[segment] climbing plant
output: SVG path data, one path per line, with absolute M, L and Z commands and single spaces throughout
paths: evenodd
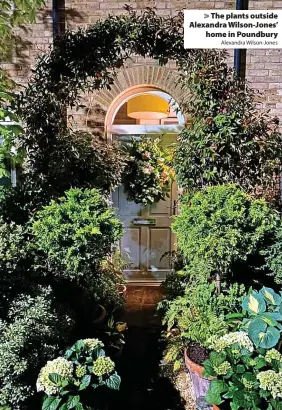
M 278 122 L 256 108 L 254 93 L 237 78 L 233 69 L 228 66 L 226 51 L 210 50 L 192 50 L 184 49 L 183 38 L 183 17 L 181 13 L 173 17 L 161 17 L 149 9 L 138 15 L 127 5 L 128 14 L 120 16 L 111 16 L 86 29 L 80 29 L 75 32 L 67 32 L 57 40 L 52 50 L 38 59 L 33 78 L 25 91 L 19 98 L 17 111 L 26 123 L 25 135 L 21 139 L 22 146 L 28 151 L 28 157 L 24 168 L 25 178 L 31 185 L 40 182 L 45 191 L 55 184 L 54 174 L 50 179 L 50 165 L 54 152 L 59 152 L 64 143 L 65 136 L 70 134 L 66 117 L 66 108 L 78 105 L 80 92 L 110 88 L 113 83 L 119 69 L 131 55 L 154 58 L 162 65 L 173 59 L 182 77 L 183 86 L 191 91 L 191 96 L 188 101 L 181 102 L 182 111 L 192 113 L 193 120 L 190 128 L 185 128 L 179 137 L 179 142 L 175 157 L 175 166 L 179 183 L 184 189 L 199 188 L 204 185 L 228 182 L 237 183 L 247 191 L 258 195 L 267 193 L 266 187 L 273 186 L 273 176 L 278 174 L 282 155 L 281 134 L 278 129 Z
M 61 176 L 61 171 L 69 169 L 57 167 L 55 173 L 53 166 L 55 158 L 63 157 L 67 139 L 76 140 L 72 130 L 68 128 L 66 116 L 66 107 L 74 108 L 79 102 L 79 96 L 81 92 L 109 88 L 113 82 L 118 70 L 132 54 L 136 54 L 157 59 L 161 64 L 165 64 L 171 59 L 175 60 L 178 66 L 190 64 L 197 54 L 194 50 L 184 50 L 183 43 L 182 15 L 180 14 L 172 18 L 165 18 L 158 16 L 152 11 L 148 10 L 138 15 L 127 6 L 127 15 L 117 17 L 111 16 L 86 29 L 80 29 L 76 32 L 68 32 L 56 40 L 53 50 L 38 59 L 33 77 L 28 86 L 18 99 L 17 110 L 25 122 L 25 134 L 21 139 L 21 145 L 28 153 L 23 169 L 23 179 L 26 185 L 38 192 L 38 185 L 48 196 L 53 197 L 55 186 L 61 187 L 63 181 L 75 174 L 65 172 Z M 68 185 L 77 186 L 77 181 L 70 180 Z M 119 158 L 118 165 L 123 161 Z
M 206 185 L 214 185 L 226 183 L 236 183 L 247 192 L 258 197 L 263 196 L 270 200 L 277 200 L 278 188 L 278 176 L 281 170 L 282 150 L 282 135 L 279 129 L 279 120 L 270 116 L 268 112 L 261 110 L 258 106 L 259 95 L 236 76 L 234 69 L 227 64 L 225 51 L 217 54 L 200 53 L 192 66 L 188 67 L 183 78 L 184 84 L 191 90 L 191 97 L 184 103 L 184 110 L 192 115 L 191 127 L 184 129 L 179 136 L 175 158 L 175 165 L 179 184 L 188 190 L 201 188 Z

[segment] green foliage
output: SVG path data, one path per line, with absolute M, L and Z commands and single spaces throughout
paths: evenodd
M 63 410 L 76 409 L 93 409 L 100 408 L 102 400 L 107 401 L 108 391 L 100 389 L 104 387 L 107 389 L 118 390 L 120 385 L 120 378 L 115 370 L 115 366 L 111 359 L 104 354 L 103 345 L 98 339 L 84 339 L 76 342 L 66 353 L 64 358 L 57 358 L 52 362 L 48 362 L 46 366 L 41 369 L 37 383 L 38 391 L 44 391 L 46 395 L 43 402 L 42 409 L 47 410 L 59 409 Z
M 274 349 L 269 350 L 259 349 L 254 349 L 251 342 L 246 333 L 240 332 L 227 334 L 217 340 L 214 344 L 214 350 L 211 352 L 209 360 L 204 361 L 204 377 L 213 377 L 206 398 L 207 402 L 211 404 L 221 405 L 223 403 L 227 404 L 232 409 L 259 410 L 263 408 L 272 409 L 280 408 L 282 404 L 281 397 L 282 389 L 281 378 L 282 362 L 280 353 Z
M 0 226 L 0 265 L 1 287 L 2 292 L 0 296 L 1 300 L 1 307 L 3 310 L 3 303 L 5 299 L 10 301 L 9 294 L 20 286 L 24 286 L 24 279 L 25 263 L 27 255 L 27 252 L 23 227 L 13 223 L 9 224 L 5 223 L 1 219 Z
M 0 29 L 1 44 L 0 47 L 0 59 L 2 62 L 6 58 L 8 53 L 11 46 L 11 41 L 13 37 L 13 28 L 18 25 L 27 23 L 31 23 L 35 22 L 35 18 L 36 10 L 40 7 L 44 5 L 45 1 L 43 0 L 17 0 L 13 1 L 9 0 L 1 0 L 0 3 L 1 12 Z
M 111 315 L 107 322 L 107 323 L 105 327 L 103 336 L 101 336 L 105 342 L 106 347 L 107 345 L 107 351 L 111 351 L 114 353 L 118 353 L 123 347 L 125 343 L 125 337 L 124 333 L 127 329 L 127 323 L 125 322 L 116 322 L 114 316 L 115 315 Z
M 17 187 L 5 188 L 2 191 L 2 195 L 0 198 L 0 214 L 4 221 L 8 223 L 13 222 L 19 225 L 25 225 L 33 215 L 36 210 L 49 203 L 49 198 L 46 194 L 44 190 L 39 185 L 33 184 L 32 187 L 25 183 L 21 181 L 15 186 Z
M 32 408 L 33 398 L 35 383 L 35 374 L 38 368 L 48 359 L 58 352 L 60 343 L 66 340 L 67 335 L 73 324 L 71 319 L 65 314 L 58 315 L 54 309 L 53 304 L 53 299 L 50 288 L 45 289 L 41 288 L 36 296 L 20 295 L 11 303 L 7 316 L 0 324 L 0 360 L 1 364 L 0 369 L 0 405 L 5 406 L 14 410 Z
M 280 285 L 282 284 L 282 230 L 280 227 L 275 233 L 274 241 L 273 241 L 272 245 L 268 247 L 265 251 L 266 266 L 274 276 L 275 282 Z
M 282 318 L 282 293 L 278 294 L 270 288 L 263 287 L 259 292 L 253 290 L 243 301 L 242 306 L 246 314 L 246 318 L 243 322 L 243 328 L 247 331 L 250 338 L 257 348 L 258 347 L 269 349 L 277 345 L 281 337 L 282 325 L 281 326 Z
M 171 342 L 176 336 L 176 341 L 182 340 L 182 346 L 178 343 L 172 343 L 173 352 L 178 349 L 178 354 L 183 350 L 183 346 L 192 341 L 200 344 L 205 347 L 209 346 L 212 337 L 218 337 L 226 333 L 228 329 L 228 325 L 226 317 L 229 313 L 239 311 L 241 302 L 245 294 L 244 287 L 236 284 L 231 286 L 218 297 L 216 293 L 216 289 L 214 284 L 207 284 L 206 282 L 199 283 L 190 283 L 186 288 L 184 296 L 180 296 L 171 301 L 167 301 L 165 314 L 163 318 L 163 324 L 167 326 L 168 336 Z M 170 351 L 166 356 L 168 358 L 171 353 Z M 164 306 L 162 302 L 161 307 Z
M 117 142 L 110 142 L 89 133 L 79 131 L 75 132 L 70 132 L 66 135 L 60 135 L 57 139 L 50 155 L 50 163 L 47 165 L 42 162 L 40 169 L 38 164 L 37 172 L 42 172 L 45 177 L 41 178 L 40 185 L 48 198 L 56 198 L 72 187 L 87 188 L 96 188 L 106 193 L 110 192 L 120 185 L 123 171 L 126 164 L 126 157 L 124 153 Z M 24 165 L 24 171 L 23 180 L 28 174 L 33 172 L 31 163 L 27 160 Z M 34 181 L 29 181 L 29 186 L 34 186 Z
M 10 106 L 14 99 L 14 95 L 12 91 L 14 87 L 14 84 L 5 71 L 0 69 L 0 178 L 6 177 L 10 177 L 10 172 L 11 166 L 16 166 L 22 164 L 23 158 L 25 153 L 24 149 L 19 147 L 18 142 L 18 138 L 22 131 L 22 127 L 18 124 L 19 120 L 12 110 Z M 1 41 L 0 50 L 0 56 L 1 52 L 2 42 Z M 1 23 L 0 25 L 0 34 L 1 32 Z
M 278 213 L 270 208 L 264 200 L 253 200 L 234 185 L 221 185 L 223 186 L 208 187 L 197 193 L 182 205 L 180 215 L 175 218 L 173 229 L 177 236 L 178 245 L 187 261 L 187 270 L 190 275 L 210 275 L 218 273 L 229 280 L 243 277 L 245 283 L 253 279 L 252 275 L 259 279 L 259 271 L 253 268 L 261 268 L 264 264 L 262 253 L 270 243 L 276 230 L 281 224 Z M 260 276 L 265 280 L 263 271 Z
M 95 277 L 91 278 L 88 278 L 86 284 L 85 282 L 85 287 L 87 287 L 87 291 L 93 300 L 97 303 L 101 304 L 110 310 L 120 308 L 124 305 L 124 298 L 119 292 L 118 286 L 123 282 L 123 279 L 114 272 L 102 266 L 102 267 L 95 268 Z
M 277 181 L 274 177 L 280 174 L 282 156 L 281 143 L 282 135 L 279 129 L 279 120 L 270 116 L 257 107 L 257 95 L 237 77 L 233 68 L 228 66 L 225 51 L 205 50 L 196 56 L 192 64 L 188 65 L 184 64 L 183 82 L 191 93 L 189 99 L 184 102 L 182 109 L 192 115 L 192 124 L 179 134 L 175 157 L 175 168 L 179 185 L 188 190 L 201 188 L 207 185 L 214 185 L 228 183 L 236 183 L 247 192 L 268 199 L 278 199 Z
M 55 273 L 62 277 L 73 278 L 87 274 L 91 275 L 91 270 L 98 267 L 102 259 L 111 252 L 111 246 L 122 236 L 122 224 L 117 218 L 114 210 L 110 208 L 106 199 L 95 189 L 90 190 L 72 189 L 65 193 L 64 197 L 60 198 L 57 202 L 51 201 L 50 205 L 44 207 L 41 211 L 37 212 L 34 218 L 31 229 L 34 236 L 35 246 L 45 254 L 49 265 L 54 268 Z
M 25 150 L 18 148 L 17 139 L 22 132 L 22 128 L 19 124 L 19 119 L 11 107 L 15 96 L 13 92 L 15 84 L 4 70 L 0 69 L 0 178 L 11 176 L 9 171 L 11 165 L 15 166 L 22 163 L 23 157 Z M 9 56 L 11 48 L 13 48 L 14 28 L 20 24 L 31 23 L 35 22 L 35 13 L 38 7 L 43 6 L 45 2 L 44 0 L 17 0 L 13 1 L 9 0 L 0 0 L 0 7 L 1 12 L 0 19 L 0 36 L 1 40 L 0 47 L 0 62 L 5 61 Z M 8 120 L 15 124 L 7 124 L 1 123 Z
M 123 181 L 124 191 L 128 200 L 143 204 L 145 206 L 165 199 L 169 192 L 171 183 L 174 177 L 174 173 L 170 166 L 172 157 L 172 155 L 170 151 L 161 146 L 160 139 L 146 139 L 143 137 L 141 141 L 133 139 L 132 143 L 127 143 L 126 150 L 129 158 L 124 172 Z
M 75 32 L 67 31 L 64 35 L 57 39 L 53 49 L 38 59 L 34 75 L 28 86 L 18 99 L 17 114 L 21 115 L 25 125 L 25 132 L 21 139 L 21 147 L 28 151 L 23 178 L 29 186 L 44 184 L 44 189 L 48 190 L 50 175 L 55 179 L 52 167 L 56 155 L 64 152 L 63 144 L 72 132 L 67 126 L 66 115 L 66 108 L 79 106 L 79 96 L 82 92 L 110 88 L 118 71 L 132 54 L 147 55 L 157 59 L 164 64 L 172 58 L 180 65 L 180 60 L 189 64 L 192 52 L 184 49 L 182 32 L 183 20 L 182 15 L 178 15 L 173 18 L 164 18 L 157 15 L 151 10 L 147 10 L 138 15 L 127 7 L 129 12 L 123 16 L 111 16 L 93 25 L 86 30 L 80 29 Z M 89 53 L 83 53 L 85 43 L 92 45 Z M 57 184 L 61 182 L 58 175 Z M 116 163 L 113 169 L 117 169 Z

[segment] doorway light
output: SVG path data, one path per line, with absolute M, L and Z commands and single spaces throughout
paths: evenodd
M 127 105 L 127 116 L 131 118 L 140 119 L 146 119 L 150 120 L 159 119 L 163 119 L 168 117 L 170 111 L 169 102 L 160 97 L 152 94 L 142 94 L 128 100 Z

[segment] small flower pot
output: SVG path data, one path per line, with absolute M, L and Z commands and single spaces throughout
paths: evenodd
M 96 326 L 102 324 L 104 322 L 106 315 L 106 310 L 103 305 L 98 305 L 98 309 L 97 318 L 93 320 L 92 324 Z
M 203 397 L 205 397 L 210 385 L 210 380 L 213 378 L 205 378 L 203 375 L 204 367 L 195 363 L 189 358 L 187 349 L 185 349 L 184 352 L 184 357 L 186 369 L 187 369 L 190 375 L 193 385 L 196 398 Z M 213 410 L 219 410 L 219 408 L 215 405 L 213 405 Z

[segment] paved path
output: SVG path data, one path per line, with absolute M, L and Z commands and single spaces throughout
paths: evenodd
M 129 328 L 126 335 L 126 344 L 122 355 L 120 361 L 117 365 L 117 369 L 122 379 L 121 389 L 114 400 L 114 404 L 110 406 L 110 410 L 115 410 L 119 409 L 128 410 L 179 410 L 184 408 L 181 402 L 180 396 L 168 378 L 160 376 L 160 363 L 162 350 L 160 343 L 161 323 L 155 309 L 157 302 L 161 300 L 162 295 L 160 289 L 156 287 L 129 287 L 127 291 L 127 301 L 122 319 L 127 321 Z

